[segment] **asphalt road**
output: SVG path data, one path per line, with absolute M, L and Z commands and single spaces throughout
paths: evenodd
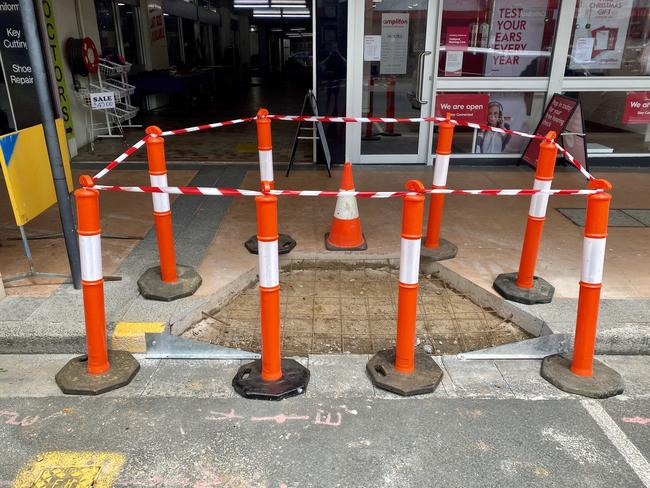
M 110 397 L 90 398 L 67 397 L 11 398 L 0 399 L 0 485 L 14 487 L 14 480 L 41 479 L 41 486 L 88 486 L 79 481 L 85 471 L 96 477 L 94 486 L 173 487 L 337 487 L 408 487 L 413 486 L 478 487 L 566 486 L 581 487 L 644 487 L 650 479 L 647 459 L 650 454 L 650 403 L 647 399 L 594 401 L 574 399 L 538 400 L 453 398 L 400 399 L 358 398 L 333 400 L 300 397 L 277 403 L 230 398 L 184 398 L 162 396 L 121 398 Z

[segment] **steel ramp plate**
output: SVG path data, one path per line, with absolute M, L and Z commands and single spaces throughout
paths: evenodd
M 542 359 L 548 356 L 565 353 L 569 351 L 571 345 L 572 337 L 568 334 L 553 334 L 517 342 L 474 351 L 457 354 L 458 359 L 473 360 L 520 359 Z
M 244 351 L 239 349 L 229 348 L 200 341 L 197 341 L 165 333 L 145 333 L 147 349 L 146 358 L 151 359 L 225 359 L 232 360 L 243 359 L 247 360 L 260 358 L 260 354 Z

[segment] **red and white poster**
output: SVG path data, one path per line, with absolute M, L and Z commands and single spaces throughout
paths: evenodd
M 489 45 L 491 52 L 487 54 L 485 69 L 485 76 L 521 76 L 522 72 L 538 57 L 541 48 L 547 10 L 548 0 L 495 0 L 490 29 Z
M 490 97 L 486 94 L 438 94 L 436 98 L 435 117 L 445 117 L 447 113 L 450 113 L 452 118 L 468 122 L 480 123 L 484 123 L 487 118 L 487 108 Z
M 445 76 L 461 76 L 464 52 L 467 50 L 469 43 L 469 26 L 453 26 L 447 28 L 446 39 Z
M 545 135 L 550 131 L 555 131 L 558 141 L 564 129 L 571 126 L 571 132 L 584 132 L 582 125 L 582 117 L 580 113 L 575 110 L 578 106 L 578 101 L 571 98 L 555 94 L 549 103 L 534 133 L 538 135 Z M 539 140 L 530 140 L 522 157 L 523 160 L 535 168 L 539 154 Z M 585 160 L 580 162 L 585 165 Z
M 602 0 L 596 2 L 592 0 L 579 0 L 579 6 L 576 18 L 574 40 L 569 65 L 569 69 L 620 69 L 634 0 Z
M 643 92 L 628 92 L 626 98 L 624 111 L 622 119 L 622 124 L 645 124 L 650 123 L 650 92 L 645 91 Z

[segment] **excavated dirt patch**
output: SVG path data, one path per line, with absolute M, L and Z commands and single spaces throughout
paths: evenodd
M 282 351 L 284 356 L 346 352 L 361 354 L 370 354 L 394 345 L 396 329 L 398 287 L 398 269 L 385 265 L 366 262 L 354 265 L 343 262 L 295 261 L 280 274 L 281 296 Z M 418 346 L 433 354 L 455 354 L 518 341 L 532 337 L 512 322 L 474 303 L 466 296 L 455 291 L 442 281 L 433 277 L 421 276 L 420 281 L 417 326 Z M 182 335 L 224 346 L 260 352 L 259 292 L 256 284 L 244 290 L 223 307 L 205 314 L 205 318 Z

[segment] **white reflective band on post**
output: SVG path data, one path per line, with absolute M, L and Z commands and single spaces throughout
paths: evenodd
M 154 212 L 162 213 L 167 212 L 170 210 L 169 194 L 163 193 L 152 193 L 153 206 Z M 163 175 L 150 175 L 151 186 L 156 187 L 167 187 L 168 185 L 167 175 L 165 174 Z
M 421 239 L 406 239 L 402 237 L 401 240 L 400 265 L 399 276 L 399 281 L 404 284 L 418 284 L 421 241 Z
M 259 150 L 260 174 L 260 181 L 274 181 L 273 170 L 273 161 L 272 150 Z
M 531 197 L 531 202 L 529 210 L 529 216 L 540 218 L 545 217 L 549 196 L 548 194 L 536 194 Z M 533 188 L 541 190 L 547 190 L 551 188 L 552 180 L 539 180 L 535 179 Z
M 338 195 L 334 215 L 335 218 L 342 220 L 350 220 L 358 218 L 359 216 L 357 204 L 355 196 L 351 195 Z
M 81 276 L 83 281 L 96 281 L 103 278 L 101 248 L 101 238 L 100 234 L 89 236 L 79 235 L 80 258 L 81 264 Z
M 262 287 L 274 287 L 279 285 L 278 243 L 276 239 L 275 241 L 269 242 L 258 241 L 259 273 L 259 285 Z
M 581 281 L 587 283 L 594 284 L 598 284 L 602 283 L 603 270 L 606 246 L 606 238 L 594 238 L 584 237 L 581 276 Z
M 433 182 L 434 186 L 442 187 L 446 186 L 449 165 L 450 155 L 444 155 L 436 154 L 436 157 L 434 165 Z

